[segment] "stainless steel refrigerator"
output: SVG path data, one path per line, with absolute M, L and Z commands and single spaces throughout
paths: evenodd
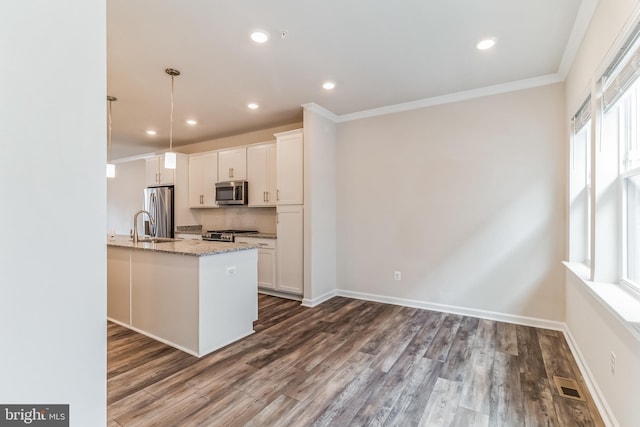
M 149 187 L 144 190 L 145 200 L 145 209 L 150 213 L 154 223 L 152 225 L 145 216 L 145 234 L 155 237 L 165 237 L 174 238 L 174 186 L 162 186 L 160 187 Z

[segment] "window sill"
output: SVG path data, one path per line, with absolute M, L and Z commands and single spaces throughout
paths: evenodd
M 591 294 L 616 318 L 632 333 L 634 337 L 640 341 L 640 299 L 637 293 L 621 285 L 613 283 L 594 282 L 589 280 L 590 276 L 590 272 L 588 267 L 582 263 L 568 262 L 563 263 L 571 273 L 582 282 Z

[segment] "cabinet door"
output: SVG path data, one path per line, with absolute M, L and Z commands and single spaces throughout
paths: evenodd
M 168 169 L 164 167 L 165 163 L 164 156 L 158 157 L 159 167 L 158 166 L 159 174 L 159 185 L 173 185 L 175 182 L 175 169 Z
M 175 170 L 171 169 L 166 169 L 164 166 L 164 156 L 159 156 L 147 159 L 146 160 L 146 182 L 148 186 L 169 185 L 173 185 L 174 183 Z
M 146 159 L 146 186 L 152 186 L 159 185 L 159 161 L 158 157 L 155 157 Z
M 276 289 L 280 291 L 303 295 L 303 208 L 299 205 L 293 205 L 291 206 L 279 206 L 277 214 L 277 283 Z
M 247 167 L 246 148 L 237 148 L 239 149 L 223 150 L 218 153 L 218 181 L 247 180 Z
M 277 205 L 292 205 L 303 204 L 303 136 L 302 131 L 296 131 L 276 134 L 277 140 Z
M 248 204 L 251 206 L 276 206 L 275 172 L 276 166 L 276 148 L 274 143 L 248 147 L 247 152 L 247 179 L 249 182 L 249 200 Z
M 217 181 L 217 153 L 209 153 L 204 155 L 192 156 L 189 159 L 189 205 L 191 208 L 212 207 L 217 207 L 215 200 L 215 184 Z
M 272 249 L 258 249 L 258 286 L 262 288 L 271 289 L 276 289 L 276 251 Z

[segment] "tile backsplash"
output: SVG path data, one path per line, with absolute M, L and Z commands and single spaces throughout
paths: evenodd
M 225 207 L 214 209 L 192 209 L 192 212 L 198 223 L 202 225 L 203 231 L 209 230 L 232 229 L 254 229 L 264 233 L 276 233 L 276 208 Z

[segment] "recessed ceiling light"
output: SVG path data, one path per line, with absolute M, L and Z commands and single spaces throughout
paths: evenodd
M 255 31 L 250 36 L 253 41 L 257 43 L 264 43 L 269 40 L 269 35 L 267 32 L 263 31 Z
M 151 135 L 149 136 L 153 136 L 157 134 L 158 133 L 154 130 L 146 130 L 146 134 Z
M 256 103 L 250 103 L 246 106 L 250 109 L 254 110 L 259 108 L 259 105 Z
M 491 38 L 487 39 L 485 39 L 480 41 L 476 46 L 478 50 L 486 50 L 492 48 L 495 44 L 496 43 L 495 39 Z
M 189 125 L 193 125 L 192 126 L 197 124 L 197 121 L 193 119 L 188 119 L 187 121 L 186 119 L 186 123 Z
M 335 88 L 335 83 L 330 81 L 326 81 L 328 82 L 323 83 L 322 87 L 326 90 L 330 90 Z

